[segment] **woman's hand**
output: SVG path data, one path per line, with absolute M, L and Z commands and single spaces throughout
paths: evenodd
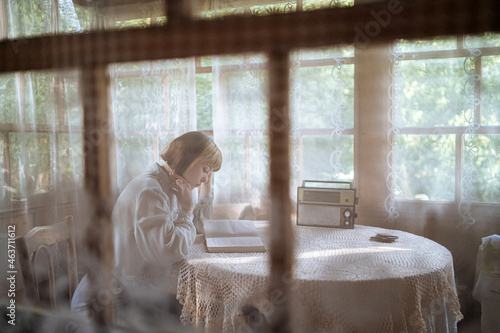
M 171 183 L 171 190 L 177 197 L 178 202 L 183 210 L 186 211 L 192 212 L 194 206 L 192 193 L 192 189 L 189 183 L 186 179 L 181 176 L 174 173 L 175 172 L 170 172 L 170 176 L 175 180 Z
M 213 173 L 211 170 L 207 175 L 206 181 L 202 183 L 201 184 L 200 188 L 200 192 L 203 197 L 208 198 L 212 195 L 212 177 Z

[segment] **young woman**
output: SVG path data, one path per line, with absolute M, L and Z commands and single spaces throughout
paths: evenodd
M 222 154 L 212 139 L 203 133 L 194 131 L 186 133 L 174 139 L 161 154 L 164 163 L 155 165 L 147 172 L 133 179 L 124 189 L 117 200 L 112 214 L 115 263 L 115 272 L 118 282 L 116 299 L 118 316 L 124 318 L 133 315 L 136 319 L 139 312 L 165 319 L 165 313 L 180 314 L 180 307 L 175 297 L 177 280 L 176 263 L 187 256 L 189 247 L 194 241 L 197 233 L 203 233 L 203 220 L 211 217 L 213 209 L 213 199 L 211 191 L 212 174 L 220 169 L 222 162 Z M 72 309 L 77 310 L 85 308 L 87 303 L 82 292 L 87 283 L 85 276 L 78 287 L 72 302 Z M 200 197 L 195 205 L 193 198 L 192 189 L 200 187 Z M 85 309 L 90 313 L 99 309 Z

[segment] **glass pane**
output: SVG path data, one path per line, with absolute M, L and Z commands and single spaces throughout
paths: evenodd
M 472 188 L 474 192 L 472 193 L 471 198 L 474 201 L 485 203 L 491 203 L 500 204 L 500 134 L 494 135 L 477 135 L 474 141 L 478 149 L 474 154 L 474 161 L 475 167 L 478 173 L 473 182 Z
M 176 136 L 174 135 L 169 135 L 165 133 L 161 136 L 158 139 L 158 153 L 157 160 L 159 164 L 163 163 L 163 159 L 160 156 L 160 155 L 165 148 L 167 148 L 171 141 L 175 139 Z
M 222 18 L 226 16 L 232 16 L 241 15 L 245 14 L 245 8 L 243 7 L 230 7 L 219 9 L 211 10 L 207 10 L 206 6 L 200 6 L 194 11 L 199 13 L 196 16 L 196 17 L 207 20 L 217 19 Z
M 476 47 L 480 48 L 495 47 L 499 47 L 500 45 L 500 34 L 498 33 L 497 33 L 488 32 L 480 35 L 467 35 L 465 38 L 464 43 L 464 47 Z
M 156 148 L 153 140 L 151 137 L 143 136 L 124 136 L 116 138 L 117 152 L 117 166 L 120 171 L 118 174 L 117 184 L 120 189 L 127 185 L 130 180 L 144 172 L 149 168 L 148 162 L 144 163 L 144 161 L 151 161 L 154 155 L 155 161 L 160 152 L 154 150 Z
M 70 75 L 64 78 L 64 98 L 66 110 L 64 121 L 64 125 L 71 125 L 81 129 L 83 121 L 83 105 L 80 98 L 79 81 L 78 77 L 75 72 L 74 75 Z
M 400 51 L 404 53 L 413 52 L 435 51 L 444 50 L 452 50 L 457 48 L 457 37 L 442 37 L 438 36 L 430 39 L 420 40 L 401 40 L 399 43 L 400 47 Z
M 481 98 L 481 124 L 485 126 L 499 126 L 500 124 L 500 56 L 488 56 L 482 57 L 482 75 Z
M 69 190 L 81 188 L 83 185 L 83 146 L 82 142 L 83 142 L 81 133 L 69 134 L 63 133 L 65 134 L 59 134 L 59 143 L 58 147 L 59 153 L 59 171 L 57 175 L 57 179 L 58 185 L 61 190 Z
M 354 0 L 339 0 L 335 1 L 329 0 L 303 0 L 302 3 L 303 9 L 304 11 L 308 11 L 327 8 L 338 6 L 341 7 L 353 6 L 354 4 Z
M 9 207 L 8 196 L 9 189 L 7 181 L 8 175 L 8 165 L 5 165 L 5 158 L 3 155 L 3 149 L 0 149 L 0 211 Z M 3 147 L 6 145 L 4 133 L 0 132 L 0 146 Z
M 292 109 L 292 116 L 300 128 L 329 128 L 340 129 L 353 128 L 354 124 L 354 65 L 343 65 L 341 70 L 333 66 L 309 67 L 301 67 L 293 69 L 292 74 L 292 84 L 290 94 L 290 98 Z
M 258 16 L 276 14 L 284 14 L 296 11 L 296 1 L 281 1 L 283 2 L 278 2 L 271 4 L 255 6 L 251 6 L 251 13 Z
M 17 0 L 15 1 L 5 1 L 6 16 L 8 17 L 8 34 L 9 38 L 32 36 L 51 34 L 59 32 L 70 33 L 88 31 L 89 19 L 87 11 L 74 5 L 72 0 L 49 1 L 45 0 Z M 58 4 L 57 13 L 55 11 L 54 3 Z M 59 26 L 55 25 L 58 20 Z
M 7 1 L 6 5 L 8 14 L 9 33 L 8 34 L 9 38 L 40 35 L 48 34 L 52 32 L 51 26 L 53 13 L 52 12 L 52 5 L 50 1 L 38 0 L 21 0 L 17 1 Z
M 197 129 L 207 130 L 213 128 L 212 115 L 212 76 L 211 72 L 206 74 L 197 74 L 195 78 L 196 80 L 196 87 L 197 109 Z
M 353 136 L 344 136 L 339 140 L 334 140 L 329 136 L 304 136 L 302 139 L 302 173 L 302 178 L 306 180 L 354 180 L 354 140 Z
M 245 184 L 249 184 L 244 180 L 249 179 L 248 177 L 246 165 L 247 161 L 247 147 L 245 143 L 245 136 L 228 136 L 214 138 L 217 144 L 223 152 L 224 159 L 221 170 L 214 175 L 216 187 L 217 185 L 216 193 L 218 193 L 218 199 L 225 198 L 227 202 L 237 202 L 245 200 L 242 198 L 249 192 L 245 192 Z
M 327 59 L 332 59 L 344 57 L 354 57 L 354 46 L 345 46 L 347 47 L 335 48 L 331 47 L 314 49 L 307 49 L 301 50 L 301 60 Z
M 4 124 L 11 123 L 17 123 L 17 116 L 16 85 L 16 78 L 15 74 L 2 74 L 0 77 L 0 110 L 3 110 L 0 113 L 0 123 Z
M 453 135 L 398 135 L 398 149 L 395 155 L 395 170 L 398 170 L 395 176 L 395 183 L 398 190 L 396 193 L 396 199 L 422 200 L 443 201 L 453 201 L 455 197 L 455 140 Z
M 77 6 L 73 5 L 73 1 L 67 0 L 57 0 L 58 5 L 59 21 L 59 32 L 64 33 L 71 33 L 88 31 L 89 22 L 88 11 L 86 10 L 78 10 Z
M 161 100 L 158 99 L 161 97 L 162 86 L 161 77 L 157 76 L 143 76 L 139 77 L 118 78 L 116 81 L 116 98 L 113 99 L 113 107 L 115 114 L 115 125 L 118 131 L 146 131 L 149 125 L 162 123 L 162 127 L 168 123 L 161 121 L 164 119 Z M 149 111 L 146 113 L 139 111 L 145 109 Z M 151 121 L 150 116 L 154 116 L 155 121 Z
M 223 75 L 224 85 L 224 96 L 226 129 L 264 129 L 268 127 L 267 100 L 264 89 L 267 76 L 266 72 L 262 70 L 250 70 L 244 71 L 225 72 Z
M 464 90 L 467 80 L 467 74 L 463 71 L 464 58 L 452 58 L 448 59 L 413 60 L 405 61 L 400 62 L 400 69 L 404 80 L 399 88 L 403 92 L 401 98 L 400 119 L 402 126 L 422 126 L 426 127 L 441 126 L 458 126 L 465 125 L 463 113 L 464 107 L 469 105 Z
M 269 183 L 268 184 L 269 176 L 269 137 L 262 132 L 254 131 L 249 132 L 248 145 L 248 159 L 246 162 L 246 166 L 248 170 L 248 182 L 249 190 L 247 193 L 256 198 L 267 195 Z M 253 205 L 261 204 L 259 202 L 252 202 Z M 247 200 L 252 201 L 252 197 Z
M 25 123 L 30 124 L 55 124 L 55 113 L 57 109 L 55 96 L 56 94 L 55 84 L 56 76 L 53 72 L 27 72 L 24 76 L 24 89 L 25 119 Z
M 14 189 L 13 196 L 15 200 L 23 200 L 33 194 L 47 192 L 51 189 L 52 180 L 50 148 L 51 142 L 49 134 L 43 133 L 10 133 L 11 185 Z
M 201 66 L 204 67 L 211 67 L 212 65 L 212 57 L 210 56 L 202 56 L 201 59 Z

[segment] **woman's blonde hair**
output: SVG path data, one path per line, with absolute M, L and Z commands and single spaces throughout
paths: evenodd
M 177 174 L 182 175 L 193 165 L 200 160 L 206 162 L 214 171 L 218 171 L 221 167 L 222 163 L 222 153 L 215 143 L 209 136 L 202 132 L 196 131 L 188 132 L 174 139 L 161 153 L 161 157 Z

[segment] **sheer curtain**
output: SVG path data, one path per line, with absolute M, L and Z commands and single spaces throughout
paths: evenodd
M 498 154 L 495 147 L 498 146 L 499 123 L 498 92 L 499 83 L 498 68 L 499 55 L 491 55 L 492 49 L 500 44 L 499 35 L 487 34 L 482 36 L 467 36 L 449 37 L 417 42 L 399 41 L 390 46 L 392 61 L 389 71 L 392 78 L 389 94 L 391 105 L 387 115 L 391 125 L 388 134 L 388 139 L 391 149 L 387 157 L 388 167 L 387 187 L 390 193 L 386 200 L 386 209 L 390 223 L 395 223 L 400 216 L 396 201 L 437 202 L 443 207 L 454 205 L 460 220 L 459 225 L 468 230 L 476 221 L 474 214 L 482 215 L 481 211 L 473 208 L 486 204 L 500 204 Z
M 119 189 L 123 189 L 132 178 L 143 172 L 154 162 L 162 162 L 159 155 L 172 139 L 185 132 L 196 129 L 196 100 L 194 80 L 195 66 L 194 58 L 186 59 L 117 65 L 111 67 L 112 88 L 111 88 L 114 131 L 116 139 L 117 183 Z
M 26 222 L 20 226 L 28 228 L 38 224 L 49 224 L 56 220 L 63 219 L 67 211 L 77 200 L 82 178 L 82 112 L 78 89 L 78 73 L 74 69 L 66 71 L 38 71 L 4 74 L 0 78 L 0 94 L 2 155 L 1 192 L 2 199 L 1 210 L 10 211 Z M 1 38 L 14 38 L 47 34 L 82 32 L 86 26 L 79 20 L 72 1 L 62 0 L 57 2 L 43 1 L 4 1 L 1 20 Z M 43 206 L 43 220 L 33 211 Z M 18 45 L 13 42 L 14 51 Z
M 2 165 L 1 182 L 2 210 L 9 211 L 15 210 L 26 217 L 27 228 L 61 219 L 74 208 L 60 208 L 69 206 L 78 208 L 83 176 L 83 156 L 88 145 L 99 145 L 100 136 L 96 134 L 90 142 L 82 141 L 82 104 L 79 93 L 79 73 L 77 69 L 65 71 L 24 72 L 2 75 L 0 104 L 2 111 L 1 115 Z M 119 191 L 134 177 L 147 169 L 151 164 L 160 160 L 159 154 L 171 139 L 196 127 L 195 58 L 164 61 L 118 64 L 109 67 L 111 82 L 111 108 L 116 146 L 116 169 L 114 175 Z M 161 21 L 165 14 L 163 5 L 150 6 L 139 12 L 141 19 L 131 19 L 130 11 L 124 18 L 111 7 L 103 9 L 93 6 L 83 8 L 75 6 L 71 0 L 57 1 L 9 1 L 3 3 L 1 38 L 11 38 L 49 34 L 83 32 L 93 29 L 139 26 Z M 34 206 L 44 206 L 45 211 L 50 207 L 51 214 L 42 218 L 30 213 Z
M 265 67 L 266 57 L 259 55 L 246 55 L 234 57 L 214 57 L 212 62 L 213 116 L 214 139 L 221 149 L 224 158 L 222 168 L 214 177 L 216 198 L 216 203 L 247 203 L 257 207 L 261 207 L 261 201 L 266 198 L 269 174 L 268 169 L 268 144 L 267 123 L 268 117 L 266 91 L 267 71 Z

